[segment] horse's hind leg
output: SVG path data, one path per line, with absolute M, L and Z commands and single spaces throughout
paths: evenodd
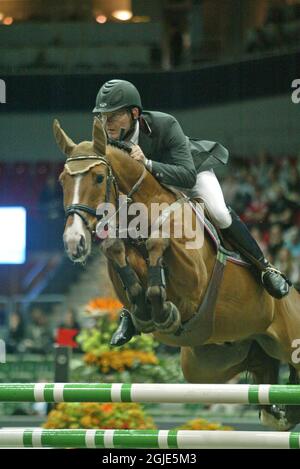
M 148 300 L 151 304 L 151 312 L 154 323 L 157 330 L 162 333 L 175 333 L 179 328 L 181 323 L 181 319 L 179 311 L 175 305 L 171 302 L 166 300 L 166 292 L 165 273 L 163 263 L 163 256 L 164 252 L 169 245 L 169 239 L 160 237 L 152 237 L 147 240 L 146 245 L 149 256 L 148 275 L 148 288 L 146 294 Z
M 221 344 L 207 344 L 195 347 L 181 347 L 181 365 L 184 376 L 187 381 L 191 383 L 207 383 L 205 384 L 225 383 L 246 370 L 248 354 L 253 340 L 246 340 L 238 342 Z
M 294 426 L 300 423 L 300 405 L 291 405 L 289 406 L 285 406 L 286 417 L 289 422 Z M 289 384 L 298 385 L 300 384 L 300 380 L 299 373 L 292 365 L 289 365 L 290 372 L 289 379 Z
M 279 380 L 280 361 L 268 355 L 257 342 L 254 342 L 249 353 L 247 366 L 247 370 L 252 373 L 254 379 L 257 384 L 278 384 Z M 260 419 L 262 424 L 274 428 L 275 430 L 284 431 L 290 430 L 300 419 L 298 414 L 298 420 L 295 422 L 292 421 L 293 409 L 299 406 L 291 406 L 279 405 L 273 404 L 275 405 L 260 405 Z

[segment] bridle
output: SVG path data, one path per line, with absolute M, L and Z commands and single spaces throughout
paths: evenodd
M 111 190 L 111 186 L 113 183 L 116 192 L 116 196 L 118 196 L 119 191 L 114 177 L 112 171 L 111 167 L 105 158 L 100 156 L 93 156 L 84 155 L 80 156 L 72 157 L 66 159 L 65 167 L 68 171 L 68 164 L 72 162 L 85 161 L 94 161 L 98 164 L 104 164 L 108 169 L 105 199 L 105 203 L 109 202 Z M 83 204 L 72 204 L 65 207 L 65 224 L 67 221 L 68 217 L 77 214 L 82 220 L 84 224 L 90 233 L 94 236 L 95 232 L 90 226 L 89 222 L 83 213 L 86 213 L 95 217 L 97 221 L 102 217 L 97 214 L 97 210 L 87 205 Z M 76 174 L 81 174 L 87 171 L 85 168 L 84 170 L 76 172 Z
M 147 170 L 144 166 L 142 174 L 140 177 L 126 196 L 126 198 L 122 204 L 119 204 L 119 199 L 120 191 L 115 177 L 110 164 L 105 157 L 92 155 L 93 156 L 83 155 L 81 156 L 71 157 L 66 159 L 65 167 L 68 171 L 68 164 L 75 161 L 88 161 L 95 160 L 96 164 L 104 164 L 107 168 L 108 172 L 106 178 L 105 206 L 109 203 L 112 190 L 112 186 L 114 189 L 117 205 L 115 214 L 119 212 L 121 208 L 124 204 L 132 202 L 132 195 L 138 191 L 146 175 Z M 97 210 L 85 204 L 72 204 L 65 207 L 65 224 L 67 221 L 68 217 L 77 214 L 82 220 L 94 240 L 96 234 L 95 229 L 91 227 L 89 222 L 84 215 L 84 213 L 91 215 L 98 221 L 102 219 L 102 214 L 98 214 Z M 82 174 L 88 171 L 93 166 L 91 165 L 87 168 L 75 172 L 72 174 Z M 109 224 L 110 219 L 107 219 L 106 226 Z

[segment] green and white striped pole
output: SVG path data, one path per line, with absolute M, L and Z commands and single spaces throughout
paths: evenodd
M 300 385 L 257 385 L 235 384 L 141 384 L 126 384 L 116 383 L 112 384 L 98 383 L 60 383 L 54 384 L 36 383 L 0 383 L 0 402 L 129 402 L 152 403 L 201 403 L 205 404 L 218 403 L 257 404 L 275 404 L 300 405 Z
M 254 432 L 246 431 L 242 432 L 228 431 L 211 431 L 139 430 L 93 430 L 75 429 L 63 430 L 25 429 L 11 430 L 0 430 L 0 447 L 10 448 L 14 447 L 39 448 L 43 447 L 60 448 L 119 448 L 124 449 L 133 448 L 138 449 L 142 448 L 151 449 L 183 449 L 238 448 L 263 449 L 300 449 L 300 433 L 292 432 Z

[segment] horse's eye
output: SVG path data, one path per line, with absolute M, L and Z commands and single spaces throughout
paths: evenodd
M 97 175 L 96 181 L 98 182 L 96 183 L 102 183 L 104 178 L 104 176 L 102 175 Z

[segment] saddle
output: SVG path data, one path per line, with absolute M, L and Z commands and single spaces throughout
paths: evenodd
M 251 265 L 239 252 L 235 251 L 229 242 L 223 237 L 220 229 L 214 225 L 206 209 L 204 209 L 204 220 L 203 217 L 203 213 L 197 210 L 197 203 L 203 203 L 202 199 L 199 198 L 190 200 L 190 203 L 196 215 L 203 224 L 206 232 L 213 243 L 215 247 L 217 252 L 219 251 L 223 253 L 226 257 L 228 261 L 240 265 L 251 267 Z
M 220 229 L 214 225 L 205 207 L 204 201 L 199 197 L 191 199 L 182 192 L 178 190 L 174 187 L 161 183 L 162 186 L 167 189 L 175 195 L 177 200 L 183 198 L 184 198 L 188 201 L 199 220 L 203 224 L 205 231 L 210 239 L 213 243 L 217 252 L 221 252 L 226 258 L 230 262 L 248 267 L 251 267 L 251 265 L 244 257 L 234 250 L 228 241 L 224 239 Z M 204 217 L 203 215 L 203 211 L 198 210 L 197 208 L 200 203 L 204 208 Z

